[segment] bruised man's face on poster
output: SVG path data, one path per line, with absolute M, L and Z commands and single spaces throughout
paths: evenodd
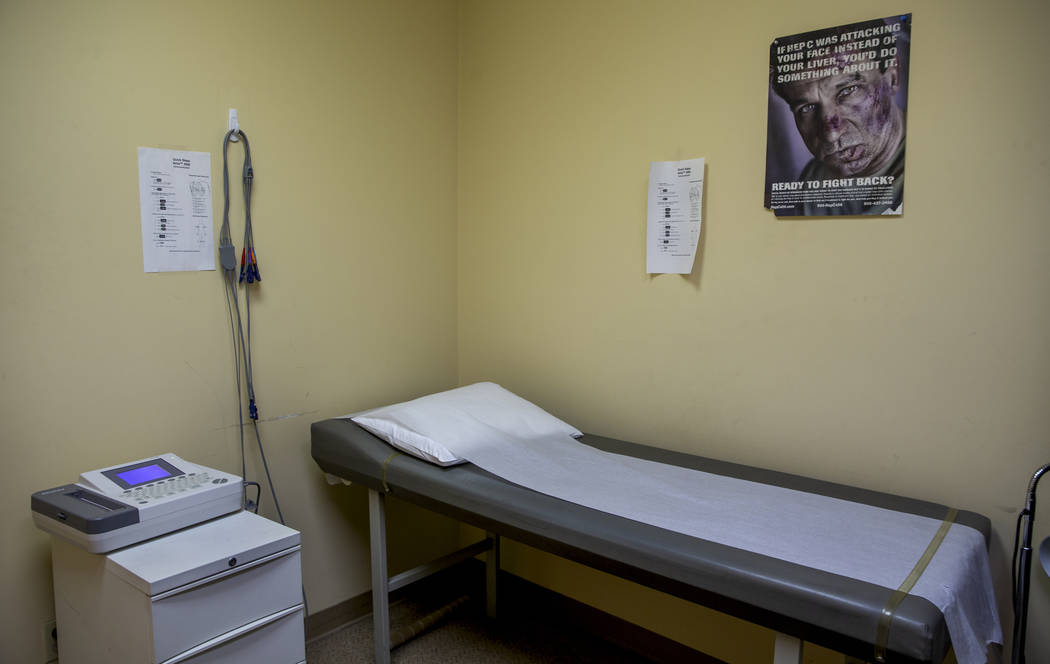
M 883 71 L 875 70 L 830 76 L 816 80 L 791 82 L 784 85 L 777 91 L 789 104 L 802 139 L 813 155 L 833 171 L 843 176 L 869 175 L 877 172 L 891 160 L 903 136 L 903 124 L 900 110 L 893 101 L 899 86 L 897 69 L 892 67 Z

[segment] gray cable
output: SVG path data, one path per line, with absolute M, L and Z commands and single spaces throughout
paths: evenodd
M 246 135 L 241 130 L 231 130 L 224 136 L 223 151 L 224 216 L 220 236 L 220 258 L 223 267 L 228 309 L 233 335 L 235 355 L 235 374 L 238 397 L 238 409 L 242 464 L 242 479 L 246 480 L 246 465 L 244 443 L 243 401 L 244 395 L 241 390 L 241 365 L 243 361 L 243 383 L 247 394 L 251 417 L 259 451 L 280 523 L 285 523 L 258 429 L 251 350 L 250 289 L 245 288 L 245 316 L 242 320 L 237 289 L 236 260 L 230 231 L 229 214 L 230 201 L 229 196 L 228 147 L 232 135 L 236 132 L 243 143 L 245 156 L 242 175 L 246 223 L 244 252 L 251 270 L 254 266 L 253 231 L 251 221 L 251 192 L 254 175 L 251 161 L 250 146 Z M 245 266 L 242 257 L 242 277 Z
M 280 524 L 285 523 L 267 461 L 258 427 L 258 415 L 256 407 L 251 350 L 251 325 L 250 292 L 248 285 L 260 279 L 254 252 L 254 239 L 251 218 L 251 197 L 254 174 L 251 162 L 250 148 L 247 136 L 238 129 L 232 129 L 224 137 L 223 152 L 224 215 L 220 235 L 219 251 L 233 342 L 242 469 L 242 504 L 247 502 L 247 485 L 256 483 L 247 481 L 244 437 L 243 398 L 241 375 L 242 361 L 244 369 L 244 385 L 247 392 L 252 423 L 260 456 Z M 229 183 L 227 150 L 231 137 L 236 132 L 243 143 L 245 156 L 242 175 L 245 216 L 244 251 L 248 262 L 247 282 L 245 289 L 245 320 L 242 320 L 237 289 L 236 260 L 229 223 Z M 302 592 L 304 611 L 304 629 L 308 626 L 309 612 L 304 586 Z M 257 495 L 254 512 L 258 511 L 261 488 Z M 241 279 L 245 277 L 245 266 L 243 257 Z

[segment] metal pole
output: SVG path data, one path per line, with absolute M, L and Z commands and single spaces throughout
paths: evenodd
M 498 576 L 500 565 L 500 538 L 498 534 L 490 532 L 486 535 L 491 539 L 492 543 L 491 549 L 486 554 L 486 615 L 490 618 L 496 618 L 498 609 Z
M 776 633 L 774 647 L 774 664 L 801 664 L 802 660 L 802 640 L 782 633 Z
M 390 645 L 389 600 L 386 545 L 386 536 L 385 495 L 375 490 L 369 488 L 370 539 L 375 660 L 376 664 L 390 664 Z
M 1011 660 L 1012 664 L 1025 664 L 1024 652 L 1028 612 L 1028 597 L 1030 589 L 1031 562 L 1032 552 L 1032 530 L 1035 518 L 1036 506 L 1036 490 L 1038 482 L 1042 475 L 1050 470 L 1050 463 L 1037 470 L 1030 482 L 1026 498 L 1026 503 L 1021 515 L 1025 521 L 1023 533 L 1023 541 L 1019 559 L 1019 573 L 1017 594 L 1014 609 L 1015 618 L 1013 640 L 1012 656 Z

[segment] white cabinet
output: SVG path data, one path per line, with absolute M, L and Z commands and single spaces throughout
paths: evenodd
M 299 532 L 245 511 L 241 512 L 107 554 L 92 554 L 60 538 L 52 538 L 56 612 L 60 659 L 64 664 L 128 662 L 158 664 L 242 663 L 298 664 L 305 661 Z

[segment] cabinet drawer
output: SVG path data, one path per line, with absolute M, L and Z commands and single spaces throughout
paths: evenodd
M 193 651 L 176 657 L 163 664 L 299 664 L 305 660 L 305 650 L 303 610 L 301 605 L 293 610 L 281 612 L 277 615 L 258 620 L 257 624 L 244 627 L 237 633 L 217 638 L 213 643 L 204 643 Z
M 154 662 L 162 662 L 209 640 L 282 610 L 301 604 L 301 584 L 300 551 L 297 547 L 290 551 L 280 553 L 202 580 L 157 596 L 152 601 Z M 303 641 L 301 618 L 299 641 Z M 257 661 L 273 661 L 265 658 Z

